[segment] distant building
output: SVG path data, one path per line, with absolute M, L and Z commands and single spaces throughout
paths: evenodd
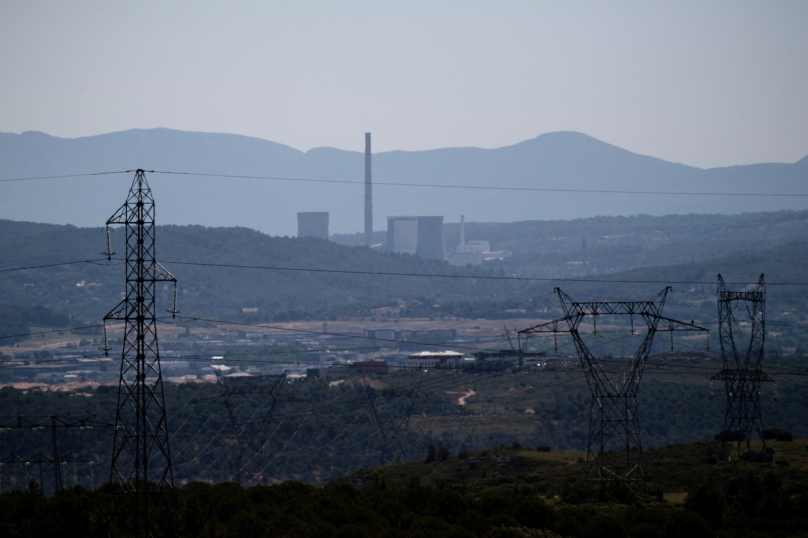
M 256 374 L 245 372 L 237 372 L 221 376 L 222 382 L 227 385 L 237 384 L 240 385 L 258 385 L 276 381 L 286 375 L 284 374 Z
M 456 248 L 456 252 L 447 254 L 447 261 L 453 265 L 463 266 L 468 264 L 475 265 L 481 265 L 485 260 L 500 259 L 511 256 L 510 252 L 504 251 L 490 252 L 490 242 L 482 240 L 468 241 L 465 240 L 465 226 L 464 215 L 461 216 L 460 242 Z
M 417 237 L 416 254 L 423 259 L 437 259 L 442 261 L 446 261 L 446 257 L 443 230 L 443 216 L 422 216 L 417 218 Z
M 490 241 L 469 241 L 464 244 L 457 245 L 457 253 L 483 253 L 490 252 Z
M 405 364 L 406 369 L 426 369 L 433 368 L 438 365 L 453 367 L 463 363 L 463 354 L 451 351 L 426 351 L 409 355 Z
M 327 240 L 329 239 L 329 212 L 297 212 L 298 226 L 298 237 L 312 236 Z
M 365 361 L 355 362 L 352 364 L 355 371 L 359 373 L 387 373 L 389 369 L 388 363 L 382 360 L 378 361 L 370 360 L 372 361 Z
M 353 367 L 349 363 L 344 365 L 336 365 L 324 368 L 310 368 L 306 370 L 307 377 L 315 377 L 323 379 L 334 377 L 343 377 L 348 375 L 353 371 Z
M 412 329 L 364 329 L 362 337 L 367 338 L 371 338 L 383 340 L 404 340 L 413 339 L 417 341 L 417 336 L 424 334 L 440 335 L 450 340 L 457 337 L 457 329 L 420 329 L 414 328 Z
M 388 217 L 388 223 L 386 243 L 386 250 L 401 254 L 409 254 L 414 255 L 416 252 L 418 235 L 417 232 L 417 217 L 405 216 L 394 216 Z

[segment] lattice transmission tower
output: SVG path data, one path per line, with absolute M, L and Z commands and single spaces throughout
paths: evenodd
M 267 484 L 269 477 L 265 474 L 269 464 L 266 460 L 266 448 L 273 434 L 269 431 L 281 392 L 287 380 L 286 373 L 271 375 L 260 375 L 241 378 L 237 381 L 225 377 L 217 370 L 217 380 L 220 390 L 220 395 L 202 399 L 206 401 L 224 401 L 238 446 L 236 481 L 243 486 Z M 246 397 L 257 394 L 260 398 L 257 406 L 245 405 L 244 399 L 235 397 Z M 247 415 L 242 411 L 247 408 Z M 242 413 L 238 413 L 241 407 Z
M 600 486 L 615 479 L 620 480 L 641 499 L 646 497 L 642 450 L 637 399 L 637 392 L 656 332 L 693 331 L 708 331 L 702 327 L 668 318 L 661 315 L 670 286 L 665 288 L 652 301 L 587 302 L 578 302 L 556 287 L 565 317 L 519 331 L 519 335 L 570 333 L 591 393 L 591 407 L 587 447 L 587 483 Z M 637 350 L 619 376 L 614 375 L 613 365 L 606 364 L 608 371 L 585 344 L 579 331 L 581 323 L 590 316 L 597 333 L 597 317 L 606 315 L 625 315 L 631 317 L 632 333 L 634 316 L 641 318 L 645 323 L 647 331 Z M 619 447 L 625 450 L 625 456 L 608 456 L 609 447 Z
M 157 262 L 155 254 L 155 203 L 143 170 L 137 170 L 126 201 L 107 222 L 107 226 L 119 224 L 124 226 L 126 237 L 125 263 L 126 277 L 125 298 L 103 319 L 124 321 L 123 346 L 110 477 L 113 489 L 111 525 L 121 525 L 121 521 L 129 521 L 136 536 L 153 536 L 158 527 L 173 527 L 174 498 L 172 464 L 157 335 L 156 288 L 158 282 L 174 282 L 174 308 L 168 311 L 176 315 L 176 278 Z M 109 249 L 109 229 L 107 229 L 107 257 L 114 255 Z M 110 350 L 105 341 L 105 351 Z
M 724 381 L 727 399 L 723 431 L 718 435 L 722 441 L 722 455 L 728 456 L 726 446 L 728 442 L 737 442 L 737 457 L 749 456 L 751 439 L 754 432 L 765 443 L 762 434 L 762 417 L 760 405 L 760 395 L 761 383 L 775 381 L 762 370 L 765 338 L 765 287 L 763 273 L 752 291 L 730 291 L 719 273 L 718 278 L 718 301 L 719 335 L 723 365 L 723 370 L 711 378 Z M 746 348 L 740 350 L 735 340 L 741 340 Z

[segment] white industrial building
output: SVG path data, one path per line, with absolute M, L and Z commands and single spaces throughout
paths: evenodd
M 433 368 L 439 365 L 450 367 L 454 367 L 463 363 L 463 354 L 458 352 L 450 351 L 426 351 L 415 353 L 408 356 L 405 366 L 407 370 L 426 369 Z

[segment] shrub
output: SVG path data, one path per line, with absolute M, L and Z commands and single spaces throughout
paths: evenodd
M 450 454 L 449 450 L 445 446 L 441 446 L 438 448 L 437 455 L 437 460 L 439 461 L 443 461 L 447 460 Z
M 727 430 L 719 433 L 714 436 L 714 440 L 725 442 L 734 442 L 747 440 L 746 439 L 745 433 L 740 431 L 733 431 Z
M 763 429 L 761 433 L 764 440 L 773 440 L 789 442 L 793 441 L 793 436 L 791 432 L 783 428 L 777 427 Z
M 626 535 L 624 530 L 621 524 L 613 518 L 605 517 L 601 517 L 592 521 L 583 529 L 582 538 L 624 538 Z
M 707 521 L 698 514 L 689 510 L 680 510 L 673 514 L 666 528 L 666 538 L 711 538 L 715 535 Z
M 685 508 L 698 514 L 706 520 L 714 527 L 720 527 L 726 510 L 726 501 L 723 494 L 715 484 L 709 480 L 703 482 L 690 491 L 689 491 L 685 500 Z
M 551 447 L 547 446 L 537 446 L 535 449 L 536 451 L 541 452 L 551 452 Z

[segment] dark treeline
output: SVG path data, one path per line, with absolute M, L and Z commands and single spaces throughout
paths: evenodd
M 155 536 L 222 537 L 267 536 L 330 537 L 380 537 L 525 538 L 538 537 L 603 538 L 658 538 L 765 537 L 804 536 L 808 503 L 803 470 L 787 474 L 768 465 L 739 471 L 735 477 L 725 480 L 700 477 L 680 505 L 671 504 L 659 497 L 644 505 L 619 484 L 609 484 L 597 492 L 581 486 L 581 473 L 556 494 L 542 495 L 533 488 L 512 483 L 475 493 L 466 488 L 463 482 L 451 478 L 434 485 L 424 485 L 418 475 L 404 476 L 404 483 L 392 484 L 380 473 L 371 473 L 372 481 L 360 490 L 345 481 L 323 488 L 291 481 L 278 485 L 243 488 L 233 482 L 214 484 L 195 482 L 177 490 L 160 509 L 152 512 L 150 526 Z M 107 486 L 91 491 L 78 485 L 47 498 L 34 479 L 25 489 L 0 495 L 0 531 L 5 537 L 48 537 L 61 533 L 78 536 L 132 535 L 132 506 L 120 505 L 115 518 L 110 518 L 110 496 L 118 490 Z M 692 466 L 683 472 L 692 475 L 698 472 Z M 666 463 L 670 468 L 677 467 L 676 461 Z
M 507 371 L 495 363 L 485 363 L 465 373 L 436 369 L 428 373 L 396 372 L 379 376 L 355 374 L 338 383 L 315 379 L 284 384 L 274 400 L 265 394 L 234 396 L 229 400 L 237 421 L 234 426 L 223 400 L 210 400 L 221 393 L 215 384 L 166 385 L 165 392 L 175 476 L 179 485 L 197 480 L 226 481 L 237 478 L 237 428 L 245 424 L 258 441 L 245 452 L 244 466 L 259 484 L 291 479 L 317 484 L 363 467 L 424 457 L 428 445 L 441 445 L 456 453 L 517 441 L 525 445 L 570 450 L 585 450 L 591 400 L 579 365 L 559 370 L 533 368 L 525 371 Z M 651 357 L 639 394 L 642 437 L 646 447 L 712 439 L 723 427 L 725 401 L 721 384 L 711 388 L 709 378 L 721 365 L 699 362 L 690 366 L 687 360 L 663 362 Z M 0 389 L 0 408 L 5 416 L 66 414 L 95 417 L 100 422 L 113 423 L 118 387 L 104 386 L 83 393 L 24 391 L 8 388 Z M 808 423 L 804 420 L 808 394 L 799 376 L 801 359 L 782 357 L 769 363 L 767 371 L 779 381 L 777 401 L 772 387 L 765 387 L 761 397 L 765 425 L 785 428 L 798 437 L 808 437 Z M 59 435 L 60 454 L 80 463 L 68 466 L 67 484 L 99 485 L 108 469 L 112 432 L 106 427 L 82 431 L 70 430 Z M 0 438 L 0 455 L 52 453 L 49 431 L 8 430 Z M 21 487 L 39 470 L 5 465 L 3 487 Z M 274 356 L 263 360 L 282 362 L 290 359 Z M 625 367 L 615 359 L 606 368 Z M 44 488 L 52 491 L 51 478 L 46 477 Z

